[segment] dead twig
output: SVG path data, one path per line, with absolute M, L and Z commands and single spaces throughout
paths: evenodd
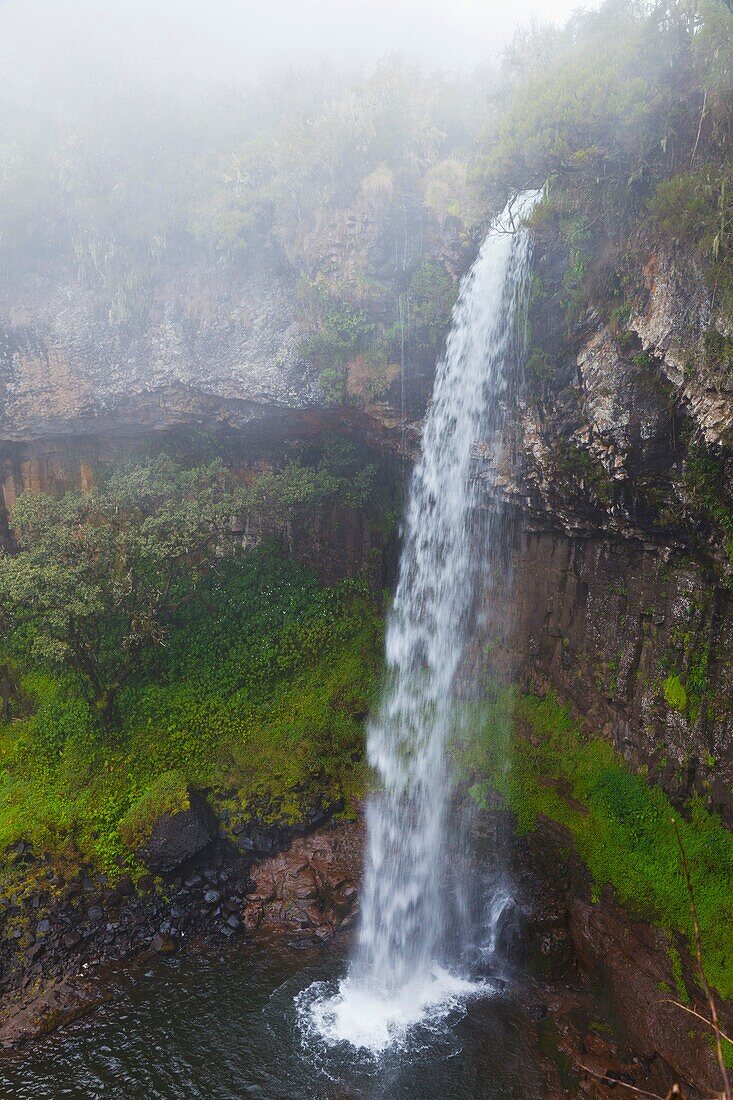
M 585 1072 L 600 1081 L 607 1084 L 611 1087 L 619 1086 L 637 1094 L 657 1100 L 686 1100 L 685 1095 L 678 1084 L 673 1085 L 665 1097 L 647 1090 L 642 1089 L 606 1074 L 601 1074 L 578 1062 L 579 1067 Z M 708 1100 L 721 1100 L 722 1094 L 716 1094 L 716 1096 Z
M 593 1077 L 612 1087 L 620 1086 L 640 1095 L 652 1098 L 652 1100 L 669 1100 L 669 1097 L 682 1095 L 679 1091 L 675 1094 L 672 1089 L 666 1098 L 658 1094 L 637 1087 L 617 1079 L 606 1074 L 601 1074 L 580 1063 L 579 1064 L 580 1068 Z M 673 1085 L 673 1089 L 678 1087 Z
M 695 142 L 690 163 L 690 168 L 694 167 L 693 166 L 700 139 L 703 123 L 705 116 L 707 104 L 707 90 L 706 88 L 704 95 L 702 108 Z
M 672 817 L 672 824 L 674 829 L 681 855 L 681 863 L 690 902 L 690 911 L 693 923 L 696 959 L 702 989 L 710 1009 L 710 1019 L 709 1023 L 714 1032 L 716 1057 L 723 1084 L 723 1094 L 724 1100 L 731 1100 L 731 1094 L 730 1083 L 723 1053 L 721 1038 L 722 1034 L 719 1024 L 715 1001 L 705 974 L 702 958 L 701 933 L 697 913 L 690 870 L 680 831 L 676 819 Z
M 684 1011 L 695 1017 L 704 1023 L 709 1027 L 714 1030 L 715 1026 L 711 1020 L 695 1010 L 671 998 L 666 998 L 659 1003 L 667 1003 L 672 1004 Z M 719 1027 L 719 1032 L 722 1039 L 733 1044 L 733 1040 L 724 1032 Z

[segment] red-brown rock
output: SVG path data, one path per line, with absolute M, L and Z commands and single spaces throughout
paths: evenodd
M 243 921 L 248 929 L 266 925 L 294 932 L 307 932 L 323 939 L 330 937 L 336 928 L 349 922 L 357 911 L 358 886 L 363 849 L 363 827 L 361 823 L 328 823 L 309 836 L 296 839 L 288 851 L 258 862 L 251 871 L 255 889 L 247 898 Z

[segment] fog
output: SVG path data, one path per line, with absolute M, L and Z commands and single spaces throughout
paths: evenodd
M 0 4 L 0 49 L 5 76 L 22 82 L 26 91 L 60 81 L 84 86 L 122 76 L 146 83 L 244 81 L 270 67 L 299 67 L 326 60 L 346 66 L 369 65 L 382 56 L 396 53 L 428 65 L 462 70 L 497 54 L 520 24 L 535 21 L 563 21 L 577 5 L 571 0 L 518 0 L 510 6 L 501 0 L 326 0 L 123 0 L 111 3 L 94 0 L 7 0 Z

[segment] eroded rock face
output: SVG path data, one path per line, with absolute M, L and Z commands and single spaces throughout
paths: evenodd
M 240 426 L 262 418 L 273 408 L 307 408 L 321 403 L 314 371 L 304 363 L 297 350 L 304 331 L 298 319 L 293 281 L 273 273 L 238 274 L 196 264 L 182 277 L 170 275 L 139 316 L 115 318 L 101 308 L 93 293 L 75 282 L 63 286 L 37 276 L 16 282 L 0 302 L 0 439 L 25 440 L 68 434 L 153 430 L 179 423 L 232 423 Z
M 654 1085 L 635 1083 L 665 1096 L 674 1082 L 681 1084 L 689 1096 L 717 1096 L 721 1083 L 708 1029 L 673 1002 L 679 1000 L 665 936 L 658 927 L 635 919 L 616 903 L 609 888 L 591 892 L 589 877 L 564 827 L 540 815 L 535 832 L 513 839 L 511 846 L 513 866 L 519 895 L 529 899 L 528 942 L 540 956 L 547 941 L 549 965 L 562 964 L 553 976 L 557 984 L 571 989 L 574 973 L 600 991 L 618 1037 L 637 1063 L 635 1073 L 642 1070 L 654 1079 Z M 678 943 L 685 983 L 698 1011 L 708 1012 L 687 945 L 681 939 Z M 731 1014 L 730 1002 L 716 1002 L 724 1031 Z M 604 1073 L 603 1065 L 593 1057 L 582 1059 L 582 1064 Z M 560 944 L 561 954 L 552 951 L 553 944 Z
M 706 286 L 702 274 L 688 257 L 678 256 L 669 248 L 657 248 L 643 268 L 643 295 L 638 307 L 632 311 L 628 326 L 640 337 L 643 348 L 656 356 L 663 372 L 675 387 L 709 444 L 730 443 L 730 433 L 733 426 L 733 379 L 705 361 L 704 335 L 714 327 L 730 336 L 730 326 L 716 314 L 713 295 Z
M 503 616 L 515 622 L 512 661 L 527 689 L 544 693 L 550 687 L 572 703 L 594 732 L 605 735 L 635 768 L 644 767 L 680 803 L 696 792 L 733 824 L 733 719 L 729 701 L 733 695 L 733 616 L 728 593 L 710 581 L 710 575 L 691 561 L 637 541 L 526 531 L 517 536 L 513 558 L 516 576 Z M 669 677 L 687 684 L 684 706 L 669 694 Z
M 347 825 L 327 824 L 308 836 L 295 839 L 289 850 L 255 864 L 251 872 L 254 888 L 248 896 L 245 911 L 245 923 L 249 930 L 265 924 L 286 931 L 314 934 L 320 939 L 329 939 L 338 928 L 350 922 L 356 914 L 363 848 L 363 826 L 360 821 Z

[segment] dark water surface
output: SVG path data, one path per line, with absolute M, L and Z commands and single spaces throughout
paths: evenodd
M 237 1100 L 244 1097 L 264 1100 L 472 1100 L 507 1097 L 523 1100 L 543 1095 L 530 1041 L 535 1032 L 524 1010 L 505 992 L 475 999 L 433 1033 L 414 1034 L 406 1049 L 374 1059 L 304 1043 L 296 1020 L 295 995 L 315 981 L 332 981 L 345 973 L 345 946 L 300 950 L 255 941 L 223 955 L 209 954 L 162 960 L 113 982 L 111 1000 L 91 1015 L 35 1045 L 29 1052 L 0 1060 L 0 1097 L 4 1100 L 75 1098 Z

